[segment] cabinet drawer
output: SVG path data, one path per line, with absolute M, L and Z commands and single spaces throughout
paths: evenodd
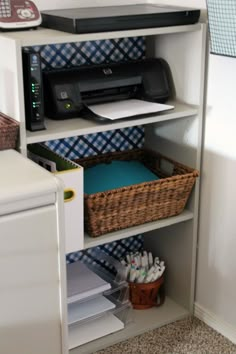
M 17 353 L 19 347 L 21 353 L 28 354 L 46 354 L 44 353 L 57 354 L 62 353 L 61 346 L 61 330 L 59 286 L 60 286 L 58 264 L 58 245 L 57 214 L 56 207 L 52 205 L 44 207 L 5 216 L 0 218 L 0 240 L 1 244 L 0 255 L 0 311 L 1 315 L 0 322 L 0 353 L 9 354 Z

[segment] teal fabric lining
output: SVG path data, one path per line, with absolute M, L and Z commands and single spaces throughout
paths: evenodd
M 88 168 L 84 172 L 84 192 L 87 194 L 91 194 L 99 192 L 103 192 L 109 190 L 146 182 L 153 181 L 159 179 L 158 177 L 141 163 L 138 161 L 113 161 L 108 164 L 101 164 Z

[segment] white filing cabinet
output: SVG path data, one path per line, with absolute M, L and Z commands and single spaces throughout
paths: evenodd
M 61 300 L 64 296 L 61 283 L 65 281 L 63 226 L 60 220 L 60 215 L 63 204 L 62 188 L 55 177 L 15 151 L 9 150 L 0 152 L 0 164 L 1 168 L 0 179 L 0 288 L 0 353 L 5 354 L 63 354 L 67 352 L 66 333 L 63 323 L 65 324 L 65 310 Z

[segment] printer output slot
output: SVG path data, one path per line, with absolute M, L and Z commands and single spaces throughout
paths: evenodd
M 87 104 L 94 104 L 108 102 L 121 100 L 133 98 L 137 96 L 137 87 L 133 86 L 125 86 L 127 87 L 122 87 L 106 89 L 91 91 L 81 93 L 82 101 Z

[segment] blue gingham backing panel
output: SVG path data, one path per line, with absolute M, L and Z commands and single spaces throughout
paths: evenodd
M 211 52 L 215 54 L 236 57 L 236 0 L 229 0 L 225 1 L 219 0 L 207 0 L 208 17 L 209 23 Z
M 100 64 L 114 62 L 143 59 L 145 55 L 146 48 L 145 43 L 145 37 L 133 37 L 129 38 L 124 38 L 104 40 L 89 41 L 83 42 L 58 44 L 39 46 L 34 46 L 33 49 L 38 52 L 40 52 L 42 65 L 43 70 L 66 68 L 75 66 Z
M 86 157 L 94 155 L 101 154 L 109 152 L 129 150 L 131 149 L 143 147 L 144 143 L 144 130 L 142 126 L 134 126 L 136 127 L 131 127 L 92 134 L 69 138 L 50 141 L 44 143 L 47 147 L 64 157 L 68 158 L 72 160 L 78 158 Z
M 134 252 L 139 252 L 143 250 L 143 238 L 142 234 L 137 236 L 128 238 L 120 240 L 93 248 L 92 248 L 74 253 L 68 254 L 66 258 L 67 263 L 71 263 L 75 262 L 79 260 L 85 263 L 89 264 L 96 263 L 110 271 L 113 269 L 107 263 L 100 263 L 96 256 L 96 249 L 101 250 L 110 256 L 114 258 L 119 260 L 122 258 L 124 258 L 127 253 L 131 252 L 136 253 Z

